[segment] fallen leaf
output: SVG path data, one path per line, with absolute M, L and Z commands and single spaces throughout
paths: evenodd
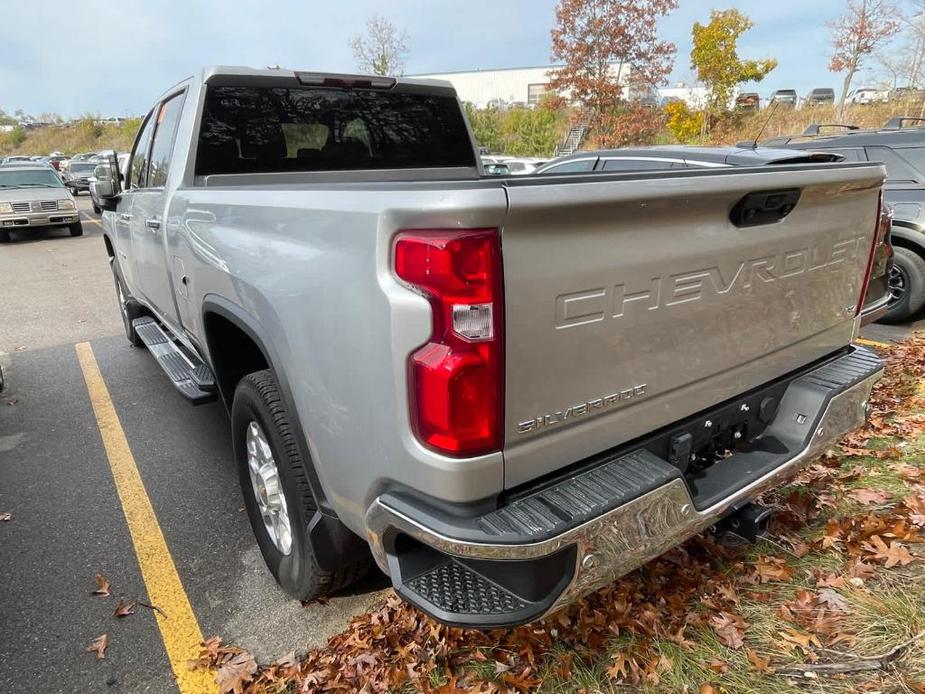
M 830 588 L 824 588 L 818 592 L 818 602 L 825 605 L 829 610 L 846 613 L 851 612 L 850 604 L 836 591 Z
M 883 504 L 891 498 L 890 494 L 881 490 L 863 488 L 861 489 L 856 489 L 848 493 L 849 498 L 866 505 L 876 505 Z
M 0 521 L 5 522 L 10 522 L 12 519 L 12 514 L 9 512 L 0 512 Z
M 710 683 L 704 683 L 700 685 L 699 694 L 716 694 L 716 690 Z
M 718 674 L 725 674 L 728 670 L 728 664 L 725 662 L 714 658 L 709 664 L 709 668 L 714 672 Z
M 5 403 L 9 406 L 13 406 L 17 404 L 18 403 L 18 399 L 17 398 L 13 398 L 9 400 Z
M 103 574 L 97 574 L 95 578 L 97 585 L 97 590 L 92 591 L 92 595 L 107 597 L 111 594 L 110 590 L 111 588 L 109 580 Z
M 786 562 L 786 560 L 776 557 L 760 556 L 755 564 L 755 573 L 760 583 L 767 583 L 773 581 L 786 581 L 792 576 L 793 570 Z
M 891 542 L 888 546 L 878 535 L 873 535 L 868 542 L 862 543 L 862 547 L 873 555 L 873 559 L 878 559 L 884 561 L 885 568 L 891 568 L 897 565 L 905 566 L 914 560 L 908 549 L 898 542 Z
M 733 613 L 726 612 L 722 612 L 718 615 L 714 615 L 709 619 L 712 627 L 722 642 L 731 649 L 738 649 L 744 644 L 744 634 L 747 624 L 743 618 Z
M 26 347 L 24 346 L 17 346 L 14 351 L 17 352 L 22 352 L 26 350 Z
M 126 601 L 120 597 L 113 613 L 113 617 L 120 618 L 129 616 L 135 613 L 136 602 Z
M 95 639 L 90 645 L 85 648 L 86 652 L 95 653 L 97 660 L 102 660 L 105 656 L 105 652 L 108 646 L 108 635 L 104 633 Z
M 750 648 L 746 648 L 746 654 L 748 659 L 757 672 L 768 673 L 772 672 L 772 668 L 770 666 L 770 657 L 760 657 L 755 650 Z
M 612 663 L 606 670 L 606 674 L 612 679 L 617 681 L 625 679 L 628 674 L 630 666 L 629 658 L 622 652 L 617 652 L 612 655 Z
M 778 632 L 784 640 L 801 648 L 804 652 L 808 653 L 811 651 L 810 646 L 812 644 L 821 648 L 821 643 L 818 638 L 813 634 L 809 634 L 789 627 L 787 630 Z
M 235 694 L 243 694 L 244 686 L 252 681 L 253 677 L 257 670 L 256 661 L 247 652 L 239 652 L 221 664 L 216 677 L 216 681 L 219 687 L 220 694 L 231 692 Z

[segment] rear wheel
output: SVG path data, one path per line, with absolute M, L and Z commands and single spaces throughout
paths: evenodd
M 283 589 L 296 599 L 309 600 L 335 591 L 362 577 L 369 565 L 368 553 L 339 571 L 327 572 L 321 569 L 310 539 L 309 525 L 317 509 L 307 478 L 303 460 L 296 443 L 288 413 L 281 399 L 275 377 L 269 369 L 246 375 L 237 385 L 232 406 L 232 427 L 233 445 L 243 497 L 256 539 L 268 567 Z
M 73 237 L 83 236 L 83 229 L 82 224 L 79 220 L 78 222 L 71 224 L 68 226 L 70 234 Z
M 101 214 L 101 208 L 95 203 L 93 203 L 92 208 L 94 213 L 98 215 Z
M 894 247 L 894 253 L 893 266 L 889 275 L 890 300 L 887 312 L 881 322 L 886 323 L 897 323 L 908 319 L 925 305 L 925 260 L 916 252 L 903 247 Z

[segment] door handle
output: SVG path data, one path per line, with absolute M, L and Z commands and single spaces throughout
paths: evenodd
M 127 213 L 120 213 L 118 216 L 118 220 L 123 223 L 127 223 L 131 221 L 131 215 Z
M 153 231 L 160 229 L 161 223 L 159 219 L 155 218 L 150 218 L 145 220 L 145 226 L 149 229 Z

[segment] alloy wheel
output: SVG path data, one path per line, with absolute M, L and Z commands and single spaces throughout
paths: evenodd
M 278 467 L 264 432 L 259 423 L 251 421 L 247 428 L 246 437 L 247 463 L 254 494 L 268 535 L 275 546 L 284 556 L 291 552 L 292 542 L 291 523 L 286 500 L 281 484 Z

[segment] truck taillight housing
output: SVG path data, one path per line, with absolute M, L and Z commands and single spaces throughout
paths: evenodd
M 503 379 L 504 357 L 502 265 L 498 230 L 405 231 L 398 233 L 394 248 L 394 270 L 399 279 L 429 300 L 432 311 L 432 334 L 428 342 L 409 356 L 409 396 L 412 422 L 417 437 L 427 446 L 441 453 L 456 457 L 471 456 L 499 450 L 503 439 Z
M 882 189 L 879 193 L 875 231 L 867 260 L 866 270 L 856 308 L 855 316 L 861 315 L 880 245 L 888 242 L 888 238 L 891 226 L 892 214 L 885 205 Z M 892 247 L 888 245 L 887 250 L 892 255 Z

